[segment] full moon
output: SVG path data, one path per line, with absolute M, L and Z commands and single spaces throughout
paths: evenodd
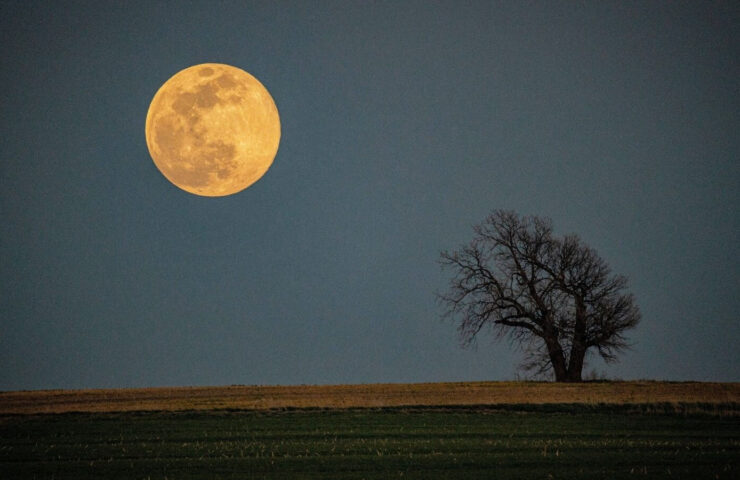
M 276 105 L 266 88 L 254 77 L 241 69 L 223 64 L 208 63 L 192 66 L 177 73 L 164 83 L 151 101 L 146 120 L 146 138 L 148 149 L 156 166 L 169 181 L 185 191 L 202 196 L 224 196 L 236 193 L 250 186 L 262 177 L 271 165 L 277 152 L 281 133 L 280 121 Z

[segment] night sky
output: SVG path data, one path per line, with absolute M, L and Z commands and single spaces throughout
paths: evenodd
M 498 207 L 552 218 L 557 233 L 577 233 L 619 273 L 628 277 L 644 320 L 629 336 L 635 346 L 614 366 L 594 360 L 584 369 L 623 379 L 740 381 L 740 34 L 738 2 L 361 2 L 357 1 L 173 2 L 4 2 L 0 3 L 0 175 L 0 390 L 23 389 L 252 384 L 316 384 L 517 379 L 520 354 L 510 344 L 482 335 L 474 349 L 461 349 L 453 322 L 443 320 L 434 292 L 443 291 L 451 274 L 438 265 L 439 253 L 471 240 L 473 226 Z M 231 197 L 209 198 L 188 194 L 169 183 L 151 161 L 143 134 L 148 106 L 159 87 L 175 73 L 193 64 L 226 63 L 248 71 L 268 88 L 280 112 L 283 136 L 272 169 L 255 185 Z

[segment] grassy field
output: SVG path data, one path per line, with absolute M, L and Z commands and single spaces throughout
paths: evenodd
M 664 382 L 590 382 L 574 384 L 562 384 L 542 382 L 461 382 L 455 383 L 382 384 L 317 386 L 261 386 L 193 387 L 99 390 L 61 390 L 0 392 L 0 414 L 27 414 L 44 413 L 207 410 L 222 409 L 259 410 L 281 408 L 331 408 L 527 404 L 665 404 L 723 404 L 740 403 L 740 383 Z
M 0 478 L 108 479 L 271 478 L 309 479 L 452 478 L 738 478 L 740 451 L 740 408 L 737 384 L 674 384 L 642 382 L 611 385 L 598 383 L 577 386 L 533 383 L 412 385 L 323 387 L 231 387 L 223 389 L 170 389 L 76 392 L 8 392 L 0 394 Z M 238 391 L 273 396 L 262 401 L 269 409 L 241 409 L 244 399 L 226 394 Z M 412 403 L 424 390 L 433 399 L 443 398 L 446 403 Z M 540 396 L 516 402 L 520 389 Z M 34 411 L 27 401 L 35 395 L 45 398 Z M 343 402 L 352 402 L 351 408 L 316 408 Z M 480 390 L 498 394 L 484 402 L 479 398 Z M 357 405 L 372 390 L 372 405 Z M 185 391 L 200 393 L 189 401 L 180 395 Z M 647 391 L 656 393 L 655 402 L 642 395 Z M 604 402 L 605 392 L 622 392 Z M 458 397 L 440 396 L 439 392 L 458 392 Z M 295 405 L 285 400 L 297 394 Z M 214 394 L 210 402 L 206 390 Z
M 5 418 L 0 426 L 0 470 L 3 478 L 108 479 L 159 478 L 181 479 L 196 478 L 365 478 L 473 479 L 478 478 L 737 478 L 740 447 L 738 417 L 576 413 L 483 411 L 475 410 L 400 410 L 369 410 L 261 412 L 222 412 L 95 414 L 69 414 Z

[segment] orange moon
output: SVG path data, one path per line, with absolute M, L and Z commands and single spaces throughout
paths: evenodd
M 223 64 L 208 63 L 192 66 L 177 73 L 164 83 L 152 100 L 146 117 L 146 139 L 149 152 L 156 166 L 167 179 L 179 188 L 196 195 L 216 197 L 234 194 L 248 187 L 260 179 L 270 167 L 277 152 L 281 134 L 280 120 L 275 103 L 266 88 L 254 77 L 241 69 Z

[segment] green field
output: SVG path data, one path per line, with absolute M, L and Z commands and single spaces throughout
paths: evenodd
M 271 478 L 365 478 L 455 478 L 459 479 L 490 478 L 737 478 L 740 453 L 740 418 L 735 415 L 656 413 L 637 412 L 622 408 L 604 409 L 561 406 L 523 409 L 513 406 L 509 408 L 391 409 L 177 412 L 116 413 L 79 413 L 0 417 L 0 478 L 108 479 Z

